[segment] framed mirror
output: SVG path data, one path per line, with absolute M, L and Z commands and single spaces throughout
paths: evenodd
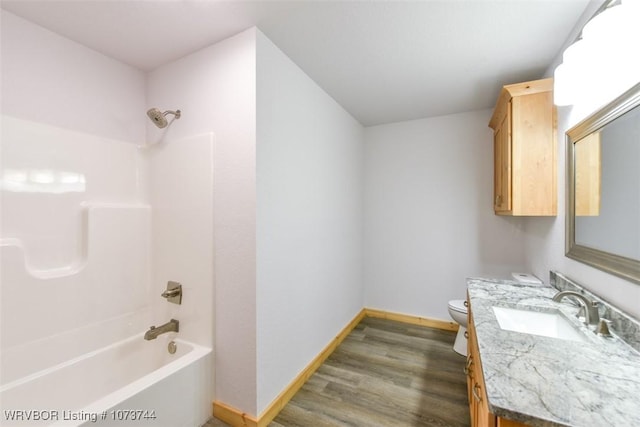
M 572 128 L 567 131 L 567 202 L 566 225 L 566 256 L 636 283 L 640 284 L 640 83 Z

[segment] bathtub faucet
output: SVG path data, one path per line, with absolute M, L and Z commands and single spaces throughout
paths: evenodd
M 179 332 L 179 320 L 172 319 L 167 323 L 157 327 L 151 326 L 149 330 L 145 333 L 144 338 L 146 340 L 151 340 L 156 339 L 159 335 L 170 332 Z

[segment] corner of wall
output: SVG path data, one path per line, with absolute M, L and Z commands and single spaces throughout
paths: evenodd
M 363 127 L 261 32 L 257 29 L 257 153 L 256 160 L 257 206 L 256 246 L 257 278 L 257 344 L 258 410 L 262 411 L 363 307 L 362 276 L 362 184 Z
M 213 278 L 209 286 L 215 287 L 214 318 L 211 335 L 215 337 L 215 374 L 216 382 L 215 399 L 252 415 L 257 414 L 256 395 L 256 197 L 256 28 L 251 28 L 236 35 L 158 68 L 148 74 L 147 97 L 148 105 L 166 109 L 182 109 L 182 116 L 172 127 L 159 130 L 149 123 L 149 140 L 155 139 L 159 142 L 184 138 L 207 133 L 213 134 L 213 229 L 214 241 Z

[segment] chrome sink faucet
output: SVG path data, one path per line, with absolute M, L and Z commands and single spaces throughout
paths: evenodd
M 572 297 L 580 302 L 581 308 L 584 312 L 585 321 L 584 321 L 585 325 L 598 325 L 599 321 L 598 303 L 597 301 L 593 301 L 581 294 L 573 291 L 562 291 L 553 296 L 553 301 L 559 302 L 565 297 Z
M 159 335 L 170 332 L 179 332 L 179 320 L 171 319 L 170 321 L 162 325 L 157 327 L 151 326 L 149 330 L 145 332 L 144 339 L 147 340 L 151 340 L 156 339 Z

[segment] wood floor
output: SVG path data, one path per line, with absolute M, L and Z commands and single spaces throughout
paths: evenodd
M 351 333 L 285 407 L 269 427 L 294 427 L 373 426 L 378 427 L 441 426 L 462 427 L 470 425 L 466 389 L 466 378 L 463 372 L 465 358 L 452 351 L 455 333 L 376 318 L 365 318 Z M 205 427 L 218 427 L 226 424 L 211 420 Z

